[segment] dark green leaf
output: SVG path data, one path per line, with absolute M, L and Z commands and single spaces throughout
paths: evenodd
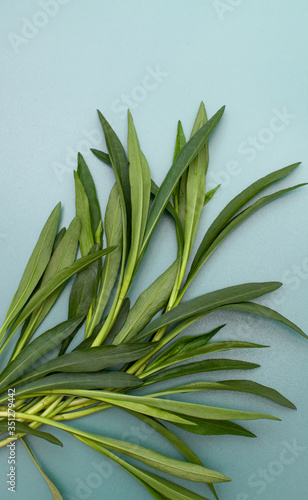
M 28 425 L 18 421 L 15 421 L 15 434 L 29 434 L 44 439 L 49 442 L 56 445 L 63 446 L 62 442 L 57 438 L 51 434 L 46 432 L 41 431 L 30 427 Z M 6 419 L 5 421 L 1 421 L 0 424 L 0 433 L 7 433 L 8 431 L 8 420 Z
M 240 285 L 236 285 L 202 295 L 181 304 L 168 311 L 147 325 L 137 338 L 142 339 L 153 333 L 160 328 L 182 320 L 191 316 L 208 313 L 221 306 L 238 302 L 245 300 L 251 300 L 258 297 L 275 290 L 282 285 L 278 282 L 264 282 L 262 283 L 251 283 Z
M 203 255 L 207 250 L 228 222 L 240 209 L 260 192 L 275 182 L 290 174 L 296 168 L 300 165 L 300 163 L 296 163 L 271 173 L 255 182 L 249 186 L 233 199 L 231 200 L 214 221 L 206 233 L 199 247 L 192 264 L 190 272 L 190 275 L 195 274 L 195 270 L 199 265 Z
M 221 359 L 209 359 L 185 364 L 160 371 L 152 375 L 145 378 L 143 386 L 149 385 L 153 383 L 157 383 L 166 380 L 196 373 L 201 373 L 210 371 L 229 370 L 245 370 L 257 368 L 261 365 L 244 361 L 223 358 Z M 141 376 L 143 379 L 143 374 Z
M 90 216 L 91 220 L 92 234 L 95 235 L 100 222 L 102 218 L 101 215 L 100 207 L 97 196 L 95 185 L 92 176 L 86 163 L 82 155 L 78 152 L 78 165 L 77 172 L 79 176 L 81 182 L 83 186 L 88 199 L 89 204 Z
M 143 243 L 140 254 L 140 259 L 147 247 L 152 234 L 166 206 L 173 191 L 181 176 L 188 166 L 196 156 L 208 140 L 210 135 L 220 120 L 224 111 L 224 106 L 187 142 L 187 143 L 178 154 L 172 166 L 168 172 L 152 205 L 149 215 L 145 232 Z
M 0 375 L 0 391 L 1 391 L 19 377 L 21 376 L 24 371 L 32 366 L 34 362 L 52 349 L 57 346 L 82 322 L 83 318 L 74 318 L 74 319 L 66 321 L 49 330 L 42 334 L 25 347 L 16 358 L 7 365 Z
M 136 344 L 125 344 L 117 346 L 104 346 L 92 347 L 81 350 L 76 350 L 70 353 L 62 355 L 43 364 L 33 370 L 29 371 L 22 377 L 15 382 L 19 384 L 28 382 L 35 380 L 53 372 L 95 372 L 120 364 L 136 360 L 153 350 L 155 344 L 151 343 L 140 343 Z

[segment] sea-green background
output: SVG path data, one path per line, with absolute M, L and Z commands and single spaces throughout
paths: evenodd
M 131 108 L 142 148 L 148 159 L 153 179 L 160 185 L 171 163 L 177 120 L 181 118 L 185 131 L 189 135 L 200 101 L 204 100 L 209 117 L 225 103 L 227 111 L 210 141 L 209 188 L 221 183 L 221 187 L 203 214 L 198 240 L 222 207 L 248 184 L 271 171 L 297 161 L 304 163 L 291 177 L 282 181 L 279 188 L 308 180 L 307 163 L 307 106 L 308 0 L 48 0 L 0 0 L 1 47 L 0 52 L 1 75 L 0 222 L 0 315 L 3 319 L 44 221 L 57 202 L 62 201 L 62 224 L 67 225 L 74 215 L 73 169 L 76 165 L 76 153 L 81 150 L 89 164 L 98 189 L 101 205 L 104 210 L 113 181 L 113 172 L 90 154 L 89 147 L 105 148 L 96 113 L 98 107 L 106 116 L 126 144 L 126 108 Z M 252 372 L 236 374 L 275 387 L 299 407 L 296 412 L 246 394 L 196 394 L 178 398 L 192 401 L 272 413 L 282 418 L 282 422 L 264 421 L 248 422 L 246 426 L 258 435 L 257 439 L 237 437 L 205 437 L 178 432 L 207 465 L 232 477 L 232 482 L 217 487 L 221 500 L 303 500 L 307 498 L 308 436 L 307 362 L 308 343 L 281 324 L 233 313 L 219 313 L 201 321 L 190 332 L 200 333 L 227 321 L 220 338 L 256 341 L 272 347 L 258 351 L 227 353 L 223 356 L 255 361 L 263 366 Z M 302 189 L 268 205 L 237 229 L 211 258 L 190 289 L 189 297 L 227 286 L 252 281 L 278 280 L 285 286 L 261 302 L 273 307 L 308 331 L 307 297 L 308 285 L 308 190 Z M 151 495 L 128 474 L 79 442 L 56 430 L 55 434 L 64 442 L 63 450 L 34 438 L 29 439 L 37 458 L 61 491 L 65 500 L 87 499 L 94 500 L 149 499 Z M 85 429 L 138 443 L 177 457 L 178 453 L 132 418 L 115 409 L 73 423 Z M 0 479 L 1 499 L 29 500 L 52 498 L 49 489 L 22 445 L 17 446 L 17 493 L 8 493 L 6 481 L 8 449 L 0 449 Z M 153 241 L 130 294 L 132 300 L 171 263 L 175 255 L 175 239 L 170 221 L 166 220 L 156 229 Z M 66 319 L 69 285 L 55 309 L 39 331 Z M 196 483 L 191 486 L 196 492 L 212 498 L 205 485 Z M 236 377 L 233 371 L 206 378 L 220 379 Z

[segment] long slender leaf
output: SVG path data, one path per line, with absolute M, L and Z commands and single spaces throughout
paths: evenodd
M 78 390 L 70 389 L 69 391 L 63 390 L 62 394 L 69 394 L 73 395 L 78 393 L 79 397 L 87 397 L 101 401 L 104 401 L 113 405 L 120 406 L 155 417 L 147 411 L 147 407 L 175 413 L 184 417 L 191 416 L 203 419 L 222 420 L 238 420 L 265 419 L 280 420 L 279 418 L 266 414 L 214 407 L 203 405 L 163 399 L 146 396 L 136 396 L 119 394 L 105 391 L 98 391 Z M 47 393 L 56 394 L 60 392 L 55 389 L 50 389 Z
M 260 315 L 261 316 L 273 320 L 278 321 L 282 323 L 295 331 L 305 338 L 308 338 L 308 337 L 299 327 L 289 320 L 274 310 L 268 307 L 258 304 L 250 302 L 241 302 L 236 304 L 231 304 L 227 306 L 222 306 L 218 308 L 220 309 L 233 310 L 243 312 Z
M 16 388 L 16 396 L 19 397 L 26 395 L 30 393 L 46 391 L 50 389 L 57 390 L 68 389 L 73 388 L 78 390 L 85 389 L 119 388 L 127 388 L 136 387 L 143 382 L 137 377 L 124 372 L 110 371 L 111 372 L 87 373 L 58 373 L 47 376 L 43 378 L 26 384 Z
M 30 455 L 32 459 L 41 473 L 48 485 L 51 491 L 54 500 L 63 500 L 63 498 L 60 493 L 59 491 L 54 484 L 42 469 L 37 461 L 34 456 L 28 444 L 24 438 L 21 438 L 22 441 Z
M 75 190 L 75 194 L 76 214 L 80 219 L 81 223 L 81 227 L 79 239 L 80 244 L 81 254 L 83 256 L 87 255 L 94 244 L 94 234 L 92 232 L 90 210 L 89 201 L 84 187 L 79 177 L 78 173 L 74 170 Z
M 183 360 L 188 359 L 195 355 L 195 351 L 205 346 L 225 325 L 220 325 L 211 331 L 207 333 L 199 335 L 191 336 L 187 336 L 183 337 L 174 343 L 168 348 L 151 363 L 151 367 L 158 365 L 164 364 L 164 362 L 170 358 L 178 357 L 179 356 L 183 357 L 184 356 Z
M 145 327 L 136 338 L 140 339 L 144 338 L 153 333 L 160 328 L 195 315 L 204 314 L 224 305 L 240 302 L 244 300 L 251 300 L 258 297 L 275 290 L 282 285 L 278 282 L 264 282 L 262 283 L 251 283 L 229 287 L 202 295 L 198 297 L 182 303 L 165 313 Z
M 224 111 L 224 106 L 217 111 L 217 112 L 187 143 L 178 154 L 172 166 L 166 176 L 152 205 L 149 215 L 142 247 L 140 253 L 140 259 L 147 247 L 151 236 L 164 210 L 175 187 L 183 173 L 208 140 L 210 135 L 220 120 Z
M 249 380 L 225 380 L 227 381 L 211 382 L 195 382 L 188 384 L 151 393 L 152 396 L 159 397 L 172 394 L 201 391 L 208 391 L 225 390 L 246 392 L 267 398 L 281 405 L 289 408 L 296 409 L 293 403 L 283 396 L 276 390 Z
M 7 329 L 18 315 L 26 303 L 39 281 L 49 261 L 56 235 L 60 215 L 61 205 L 59 202 L 52 212 L 44 226 L 41 232 L 38 240 L 28 262 L 16 292 L 11 303 L 6 316 L 5 321 L 0 331 L 0 340 L 2 339 Z
M 192 162 L 187 169 L 186 192 L 186 204 L 185 227 L 185 235 L 184 233 L 185 243 L 184 254 L 188 256 L 195 238 L 201 215 L 204 204 L 205 192 L 205 178 L 208 166 L 209 158 L 208 147 L 208 143 L 206 143 Z M 191 138 L 207 121 L 207 117 L 203 101 L 200 105 L 196 119 L 192 131 Z
M 214 251 L 231 232 L 256 211 L 260 208 L 264 206 L 268 203 L 284 195 L 287 193 L 306 185 L 307 184 L 299 184 L 279 191 L 264 197 L 260 199 L 252 205 L 241 212 L 228 222 L 225 226 L 213 241 L 209 247 L 203 252 L 198 261 L 188 275 L 187 282 L 190 282 L 209 257 Z
M 29 301 L 18 318 L 4 343 L 1 348 L 1 350 L 5 347 L 10 339 L 29 315 L 48 297 L 59 287 L 75 274 L 81 271 L 98 259 L 112 251 L 114 247 L 110 247 L 105 249 L 81 258 L 76 261 L 70 266 L 58 272 L 45 283 L 33 296 Z
M 15 359 L 8 364 L 2 372 L 0 376 L 0 392 L 12 382 L 22 375 L 25 370 L 33 365 L 33 363 L 59 344 L 77 327 L 81 324 L 83 318 L 76 318 L 66 321 L 47 331 L 35 339 L 22 350 Z
M 140 481 L 144 482 L 169 500 L 210 500 L 183 487 L 161 477 L 131 465 L 112 453 L 100 444 L 91 439 L 75 435 L 75 437 L 78 439 L 117 463 Z
M 37 429 L 32 428 L 25 424 L 21 422 L 17 421 L 15 421 L 15 434 L 25 434 L 23 435 L 29 434 L 43 439 L 51 443 L 62 447 L 63 445 L 61 441 L 50 433 L 44 432 Z M 4 420 L 6 421 L 1 421 L 0 424 L 0 433 L 7 433 L 8 431 L 8 419 Z
M 101 212 L 95 186 L 92 176 L 86 163 L 81 153 L 78 153 L 78 165 L 77 172 L 79 176 L 81 182 L 84 188 L 89 204 L 90 217 L 91 221 L 92 234 L 95 235 L 96 232 L 101 220 L 102 220 Z
M 256 437 L 256 435 L 242 426 L 233 422 L 226 420 L 216 420 L 196 418 L 192 416 L 186 416 L 185 418 L 195 425 L 189 425 L 181 423 L 177 423 L 176 425 L 185 430 L 196 434 L 205 435 L 236 435 L 246 437 Z
M 39 286 L 41 288 L 54 275 L 61 270 L 69 266 L 74 262 L 78 245 L 78 242 L 80 230 L 80 223 L 79 218 L 75 217 L 67 230 L 57 245 L 53 252 L 50 260 L 46 268 Z M 46 316 L 56 301 L 64 285 L 59 287 L 42 302 L 41 305 L 34 310 L 29 318 L 29 323 L 25 329 L 21 334 L 15 346 L 12 357 L 13 359 L 19 353 L 24 346 L 30 339 L 35 331 Z
M 104 446 L 111 450 L 124 454 L 160 471 L 165 472 L 174 476 L 192 481 L 212 483 L 229 481 L 230 479 L 224 475 L 211 469 L 206 468 L 202 465 L 182 461 L 177 459 L 171 458 L 167 456 L 136 444 L 129 443 L 121 440 L 99 436 L 93 434 L 92 439 L 100 443 Z
M 105 229 L 107 241 L 107 245 L 116 247 L 112 254 L 106 256 L 102 271 L 101 278 L 100 288 L 95 310 L 94 311 L 89 332 L 91 333 L 95 327 L 100 321 L 105 309 L 118 274 L 122 256 L 123 234 L 123 229 L 122 212 L 119 192 L 117 182 L 113 187 L 110 194 L 105 215 Z
M 151 180 L 149 168 L 145 158 L 140 149 L 139 143 L 131 114 L 128 111 L 128 147 L 129 169 L 129 178 L 131 194 L 132 216 L 132 238 L 130 260 L 135 264 L 143 238 L 148 215 L 151 186 Z
M 158 361 L 150 365 L 148 369 L 144 373 L 145 376 L 155 371 L 160 370 L 167 367 L 194 357 L 210 353 L 220 352 L 228 350 L 248 348 L 262 348 L 269 347 L 264 345 L 247 342 L 239 341 L 221 341 L 219 342 L 212 342 L 199 347 L 198 348 L 177 353 L 177 354 L 164 357 L 161 361 Z
M 139 297 L 133 307 L 128 314 L 128 316 L 121 330 L 116 336 L 114 342 L 116 344 L 129 341 L 134 338 L 139 331 L 147 325 L 154 315 L 165 306 L 172 290 L 178 267 L 178 261 L 176 261 L 143 292 Z
M 207 251 L 210 246 L 228 222 L 240 209 L 260 192 L 272 184 L 288 175 L 296 169 L 301 163 L 296 163 L 271 173 L 258 180 L 249 186 L 233 199 L 231 200 L 214 221 L 206 233 L 199 247 L 192 264 L 188 278 L 188 280 L 199 264 L 203 254 Z
M 77 350 L 50 360 L 36 368 L 28 372 L 15 382 L 19 384 L 29 382 L 35 380 L 53 372 L 96 372 L 104 369 L 110 367 L 136 360 L 153 350 L 154 343 L 137 343 L 135 344 L 125 344 L 117 346 L 103 346 L 88 348 L 81 350 Z
M 208 359 L 201 361 L 193 362 L 171 368 L 165 369 L 145 378 L 143 385 L 144 386 L 182 376 L 211 371 L 228 370 L 246 370 L 258 368 L 261 365 L 244 361 L 223 358 L 221 359 Z M 140 375 L 143 379 L 143 374 Z
M 78 273 L 74 281 L 71 291 L 69 301 L 69 308 L 68 317 L 71 318 L 78 316 L 85 316 L 87 315 L 93 300 L 98 270 L 99 270 L 99 260 L 97 260 Z M 99 249 L 99 245 L 96 243 L 89 252 L 89 255 L 96 253 Z

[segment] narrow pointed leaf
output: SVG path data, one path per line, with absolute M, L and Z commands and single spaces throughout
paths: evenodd
M 240 209 L 260 192 L 272 184 L 288 175 L 300 165 L 300 163 L 296 163 L 271 173 L 253 183 L 245 189 L 233 199 L 231 200 L 214 221 L 206 233 L 199 247 L 192 264 L 190 272 L 193 274 L 202 256 L 208 249 L 218 235 L 229 221 Z
M 220 186 L 222 184 L 217 185 L 217 186 L 206 193 L 204 199 L 204 205 L 206 205 L 212 198 Z
M 179 427 L 189 432 L 202 435 L 235 435 L 247 437 L 257 437 L 253 433 L 242 426 L 233 422 L 226 420 L 216 420 L 195 418 L 193 415 L 185 418 L 196 425 L 179 424 L 175 424 Z
M 66 321 L 47 331 L 35 339 L 22 350 L 18 356 L 5 367 L 0 376 L 0 392 L 12 382 L 21 376 L 24 371 L 32 366 L 34 362 L 52 349 L 60 344 L 74 329 L 80 325 L 84 318 L 74 318 L 74 319 Z
M 51 389 L 60 391 L 72 388 L 78 390 L 86 389 L 121 388 L 129 388 L 136 387 L 142 384 L 142 381 L 135 376 L 124 372 L 110 371 L 111 372 L 91 373 L 58 373 L 50 375 L 38 380 L 17 387 L 16 392 L 16 396 L 19 397 L 33 393 L 40 393 Z
M 143 331 L 136 337 L 139 339 L 144 338 L 153 333 L 160 328 L 195 315 L 204 314 L 208 313 L 213 310 L 224 305 L 240 302 L 244 300 L 251 300 L 258 297 L 275 290 L 282 285 L 278 282 L 264 282 L 262 283 L 249 283 L 241 285 L 236 285 L 202 295 L 198 297 L 182 303 L 165 313 L 145 327 Z
M 151 236 L 164 210 L 175 187 L 183 173 L 208 140 L 210 135 L 220 120 L 224 111 L 224 105 L 187 143 L 181 150 L 177 156 L 172 166 L 168 172 L 151 207 L 147 223 L 143 244 L 141 249 L 140 256 L 144 253 L 148 245 Z
M 28 444 L 24 438 L 21 438 L 22 441 L 30 455 L 32 459 L 41 473 L 48 485 L 51 491 L 54 500 L 63 500 L 63 498 L 59 491 L 54 484 L 42 469 L 37 461 L 34 456 Z
M 83 256 L 87 255 L 94 244 L 94 235 L 92 231 L 91 224 L 91 220 L 89 203 L 88 198 L 86 192 L 77 172 L 74 170 L 75 188 L 75 194 L 76 214 L 79 218 L 81 222 L 81 227 L 79 240 L 80 242 L 81 255 Z
M 173 394 L 200 391 L 208 391 L 225 390 L 246 392 L 264 397 L 284 406 L 294 409 L 296 409 L 293 403 L 292 403 L 277 391 L 268 387 L 249 380 L 226 380 L 228 381 L 210 382 L 195 382 L 181 386 L 177 386 L 173 388 L 167 389 L 150 394 L 153 396 L 158 397 Z
M 222 306 L 218 309 L 235 310 L 233 311 L 245 312 L 253 314 L 256 314 L 269 319 L 281 322 L 282 323 L 295 331 L 305 338 L 308 338 L 308 337 L 299 327 L 289 320 L 274 310 L 268 307 L 258 304 L 250 302 L 241 302 L 237 304 L 231 304 L 227 306 Z
M 132 465 L 128 463 L 102 446 L 101 444 L 91 439 L 75 435 L 78 439 L 117 463 L 140 481 L 144 482 L 169 500 L 210 500 L 185 488 L 161 477 Z
M 87 315 L 93 300 L 94 296 L 96 281 L 99 268 L 99 260 L 96 260 L 86 268 L 79 272 L 75 278 L 70 294 L 69 303 L 69 310 L 68 317 L 71 318 L 78 316 L 85 316 Z M 95 244 L 90 251 L 89 256 L 99 250 L 99 245 Z
M 98 400 L 125 407 L 141 413 L 150 414 L 143 410 L 148 407 L 163 410 L 167 412 L 174 412 L 182 417 L 191 416 L 203 419 L 222 420 L 238 420 L 265 419 L 280 420 L 279 418 L 268 414 L 229 409 L 215 407 L 198 404 L 189 403 L 145 396 L 134 396 L 125 394 L 121 394 L 104 391 L 91 391 L 83 390 L 78 392 L 79 397 L 89 397 Z M 68 392 L 63 392 L 63 394 L 73 394 L 78 393 L 71 388 Z M 57 390 L 51 388 L 48 392 L 56 394 Z M 138 411 L 138 405 L 140 408 Z M 135 407 L 130 407 L 130 405 Z
M 116 346 L 106 346 L 92 347 L 81 350 L 76 350 L 70 353 L 58 357 L 47 362 L 28 372 L 15 382 L 19 384 L 29 382 L 42 377 L 52 372 L 95 372 L 117 365 L 136 360 L 152 351 L 155 345 L 152 343 L 140 343 L 136 344 L 127 344 Z
M 105 249 L 78 259 L 70 266 L 58 272 L 45 283 L 32 297 L 25 307 L 15 323 L 11 332 L 6 340 L 5 344 L 17 330 L 29 315 L 48 297 L 59 287 L 75 274 L 81 271 L 98 259 L 112 251 L 115 247 L 110 247 Z
M 190 350 L 180 352 L 174 355 L 167 356 L 160 360 L 150 365 L 148 369 L 143 374 L 146 375 L 155 371 L 160 370 L 169 366 L 192 358 L 198 356 L 210 353 L 220 352 L 228 350 L 250 348 L 262 348 L 269 347 L 264 345 L 247 342 L 239 341 L 222 341 L 218 342 L 212 342 L 200 347 L 190 351 Z
M 0 335 L 0 341 L 8 327 L 10 326 L 24 306 L 41 278 L 49 261 L 53 247 L 60 215 L 61 206 L 60 202 L 54 209 L 45 224 L 25 269 L 17 290 L 9 307 L 5 322 L 0 331 L 2 330 L 2 335 Z
M 201 361 L 193 362 L 171 368 L 165 369 L 145 378 L 143 385 L 144 386 L 182 376 L 211 371 L 230 370 L 246 370 L 258 368 L 261 365 L 244 361 L 223 358 L 221 359 L 209 359 Z
M 307 184 L 300 184 L 279 191 L 264 197 L 260 199 L 252 205 L 241 212 L 229 221 L 219 234 L 213 241 L 211 245 L 200 256 L 198 262 L 194 266 L 187 277 L 187 281 L 190 282 L 209 257 L 214 251 L 231 232 L 250 216 L 260 208 L 264 206 L 268 203 L 286 194 L 287 193 L 306 185 Z
M 79 176 L 81 182 L 84 188 L 89 204 L 90 217 L 91 221 L 92 234 L 95 235 L 96 232 L 102 218 L 101 213 L 99 202 L 97 196 L 95 185 L 91 174 L 87 165 L 82 155 L 78 152 L 78 165 L 77 172 Z
M 15 421 L 15 434 L 25 434 L 23 435 L 29 434 L 43 439 L 51 443 L 62 447 L 63 445 L 61 441 L 50 433 L 44 432 L 37 429 L 34 429 L 28 426 L 28 425 L 18 421 Z M 8 420 L 5 420 L 0 422 L 0 433 L 7 433 L 8 431 Z
M 176 261 L 143 292 L 139 297 L 133 307 L 128 314 L 128 316 L 121 330 L 115 337 L 114 343 L 118 344 L 124 341 L 127 342 L 134 338 L 139 331 L 147 325 L 154 315 L 165 306 L 169 298 L 176 277 L 178 266 L 178 261 Z
M 111 161 L 110 156 L 106 153 L 102 151 L 92 148 L 91 149 L 92 153 L 99 159 L 105 163 L 109 165 L 111 165 Z
M 91 331 L 100 322 L 116 280 L 119 270 L 122 256 L 123 234 L 123 228 L 122 213 L 120 197 L 117 182 L 113 187 L 110 194 L 105 215 L 105 230 L 107 241 L 107 246 L 114 246 L 116 247 L 112 254 L 106 256 L 101 275 L 101 280 L 98 298 L 91 324 Z

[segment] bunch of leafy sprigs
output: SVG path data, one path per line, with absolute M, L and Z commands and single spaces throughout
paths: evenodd
M 37 429 L 43 424 L 62 429 L 118 464 L 140 481 L 155 499 L 198 499 L 205 498 L 173 482 L 125 461 L 117 453 L 133 458 L 152 468 L 179 478 L 207 483 L 214 496 L 218 498 L 213 484 L 230 480 L 225 475 L 205 467 L 196 454 L 164 422 L 171 423 L 187 431 L 203 435 L 231 434 L 250 437 L 255 435 L 232 420 L 278 419 L 267 414 L 219 408 L 169 399 L 161 396 L 209 390 L 242 391 L 262 396 L 292 409 L 294 405 L 275 390 L 249 380 L 198 381 L 174 386 L 175 378 L 198 373 L 228 370 L 250 370 L 260 365 L 235 359 L 211 358 L 211 353 L 241 348 L 260 348 L 265 346 L 243 341 L 211 341 L 224 325 L 199 335 L 182 336 L 174 341 L 187 327 L 206 315 L 218 310 L 229 310 L 253 313 L 282 323 L 307 338 L 301 329 L 278 313 L 251 300 L 280 288 L 280 282 L 247 283 L 218 290 L 189 300 L 182 300 L 187 289 L 202 266 L 225 238 L 244 220 L 267 203 L 303 185 L 299 184 L 262 197 L 247 206 L 252 199 L 267 187 L 294 171 L 299 164 L 294 164 L 269 174 L 248 187 L 227 204 L 206 232 L 188 270 L 188 264 L 202 211 L 217 189 L 206 192 L 205 178 L 208 167 L 208 139 L 223 115 L 223 107 L 208 121 L 203 103 L 201 103 L 190 138 L 187 143 L 179 121 L 173 163 L 160 187 L 151 178 L 148 163 L 140 147 L 132 118 L 128 112 L 128 157 L 119 139 L 105 118 L 99 113 L 109 154 L 93 149 L 95 155 L 113 168 L 116 181 L 111 191 L 104 219 L 104 230 L 107 247 L 103 249 L 103 222 L 95 187 L 91 174 L 82 156 L 78 155 L 78 170 L 74 172 L 76 195 L 76 216 L 68 228 L 57 231 L 60 213 L 60 204 L 56 206 L 45 224 L 19 284 L 0 331 L 1 353 L 12 341 L 14 334 L 20 331 L 9 362 L 0 375 L 0 433 L 8 433 L 8 388 L 15 387 L 15 435 L 3 436 L 1 447 L 16 439 L 21 439 L 50 486 L 54 499 L 62 498 L 59 492 L 39 466 L 25 438 L 29 433 L 55 444 L 63 445 L 55 436 Z M 174 459 L 150 449 L 124 441 L 82 431 L 63 422 L 116 406 L 151 427 L 182 453 L 183 460 Z M 162 215 L 173 219 L 177 243 L 176 261 L 145 290 L 131 308 L 128 294 L 157 224 Z M 68 320 L 32 339 L 33 335 L 56 301 L 67 281 L 76 274 L 69 300 Z M 85 327 L 84 339 L 69 353 L 69 344 L 84 323 Z M 156 383 L 171 380 L 170 388 L 158 391 Z M 60 345 L 58 355 L 50 360 L 49 351 Z M 202 361 L 191 361 L 195 356 L 207 355 Z M 141 396 L 132 391 L 140 386 L 144 389 Z M 82 256 L 75 260 L 78 246 Z

